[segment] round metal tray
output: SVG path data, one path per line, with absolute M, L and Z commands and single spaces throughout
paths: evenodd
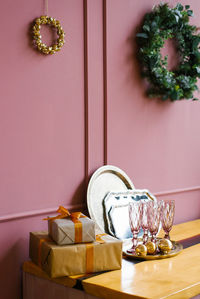
M 90 216 L 96 223 L 97 227 L 100 231 L 108 233 L 108 229 L 107 229 L 105 213 L 103 203 L 104 199 L 108 193 L 112 191 L 114 192 L 130 190 L 134 189 L 134 185 L 130 179 L 126 174 L 126 173 L 119 168 L 111 165 L 107 165 L 101 167 L 95 171 L 90 180 L 88 185 L 87 194 L 87 203 L 88 209 Z

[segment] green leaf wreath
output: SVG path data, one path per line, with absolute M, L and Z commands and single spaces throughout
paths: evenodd
M 199 51 L 200 35 L 196 34 L 197 27 L 189 24 L 189 18 L 194 15 L 188 4 L 184 8 L 179 2 L 174 8 L 170 8 L 167 3 L 162 3 L 159 5 L 154 7 L 153 10 L 145 15 L 141 33 L 136 34 L 139 47 L 139 57 L 142 67 L 142 75 L 147 78 L 149 85 L 147 92 L 149 97 L 157 97 L 163 100 L 169 99 L 172 101 L 184 99 L 189 99 L 198 100 L 193 97 L 193 92 L 198 89 L 197 84 L 197 78 L 200 78 L 200 53 Z M 176 46 L 180 57 L 180 62 L 178 66 L 175 70 L 171 71 L 167 69 L 167 55 L 162 59 L 161 48 L 164 46 L 165 40 L 174 38 L 176 42 Z

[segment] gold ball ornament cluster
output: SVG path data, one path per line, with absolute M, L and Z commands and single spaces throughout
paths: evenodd
M 172 250 L 173 246 L 172 242 L 170 240 L 166 239 L 160 239 L 158 243 L 155 243 L 151 241 L 149 241 L 144 245 L 145 244 L 140 244 L 136 246 L 135 253 L 136 255 L 140 257 L 144 257 L 147 255 L 152 255 L 159 254 L 163 255 L 167 254 Z
M 54 18 L 47 16 L 42 16 L 40 17 L 35 19 L 34 24 L 32 28 L 34 44 L 35 44 L 38 50 L 44 54 L 53 54 L 57 52 L 61 49 L 65 42 L 64 37 L 65 37 L 65 33 L 62 27 L 61 26 L 59 21 Z M 42 37 L 40 32 L 41 26 L 42 25 L 49 25 L 55 27 L 57 31 L 58 38 L 56 42 L 56 43 L 51 46 L 47 46 L 46 44 L 42 42 Z

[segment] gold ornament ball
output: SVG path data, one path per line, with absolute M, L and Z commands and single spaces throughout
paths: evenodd
M 150 254 L 154 254 L 156 250 L 156 244 L 154 242 L 148 241 L 146 244 L 147 249 L 147 253 Z
M 135 250 L 137 255 L 139 256 L 143 256 L 142 257 L 147 255 L 147 247 L 145 245 L 141 244 L 137 246 Z
M 172 247 L 172 242 L 170 240 L 166 239 L 161 239 L 159 242 L 158 247 L 162 253 L 163 252 L 165 254 L 169 253 L 171 250 L 173 246 Z

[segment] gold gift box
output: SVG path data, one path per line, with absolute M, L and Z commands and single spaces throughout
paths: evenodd
M 78 243 L 87 242 L 91 242 L 95 241 L 95 225 L 94 221 L 85 216 L 83 218 L 79 218 L 77 223 L 73 222 L 70 218 L 56 219 L 52 221 L 50 219 L 48 222 L 49 234 L 52 238 L 57 244 L 62 245 Z M 81 234 L 81 235 L 78 239 L 77 237 L 77 233 Z M 77 224 L 80 226 L 78 227 L 77 228 Z
M 47 232 L 30 232 L 30 257 L 34 263 L 38 265 L 52 278 L 74 275 L 98 272 L 109 270 L 116 270 L 121 268 L 122 256 L 122 241 L 114 238 L 109 235 L 104 234 L 96 236 L 96 241 L 92 243 L 87 243 L 67 245 L 60 246 L 50 239 Z

